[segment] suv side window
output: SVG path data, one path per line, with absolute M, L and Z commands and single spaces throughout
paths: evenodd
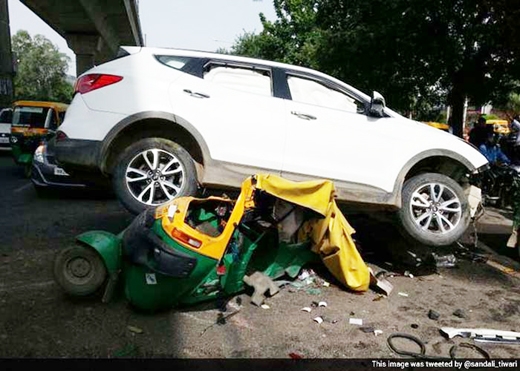
M 240 67 L 217 64 L 210 64 L 205 67 L 203 75 L 204 80 L 229 88 L 249 93 L 267 96 L 272 96 L 272 80 L 270 71 L 253 67 Z
M 182 70 L 182 69 L 190 60 L 190 58 L 186 57 L 176 56 L 160 55 L 156 56 L 156 57 L 158 61 L 167 66 L 178 70 Z
M 293 101 L 328 108 L 340 110 L 355 113 L 364 113 L 365 109 L 364 103 L 340 91 L 329 87 L 322 83 L 314 80 L 298 76 L 288 75 L 287 77 L 287 81 L 291 95 Z

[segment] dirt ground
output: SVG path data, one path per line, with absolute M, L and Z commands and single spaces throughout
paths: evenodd
M 291 352 L 306 358 L 401 358 L 387 346 L 387 337 L 394 332 L 415 335 L 425 343 L 427 355 L 449 357 L 450 346 L 463 342 L 476 343 L 472 340 L 459 338 L 448 340 L 438 331 L 442 327 L 479 328 L 520 331 L 520 289 L 518 278 L 485 263 L 459 258 L 455 268 L 438 268 L 428 263 L 428 252 L 417 253 L 423 259 L 418 267 L 407 251 L 409 247 L 394 249 L 399 237 L 391 226 L 363 217 L 352 216 L 349 220 L 357 231 L 355 235 L 364 258 L 374 271 L 412 272 L 413 277 L 398 275 L 388 278 L 395 290 L 387 297 L 382 298 L 373 290 L 360 294 L 349 292 L 338 286 L 321 265 L 313 267 L 318 277 L 331 283 L 329 287 L 321 285 L 300 289 L 287 285 L 276 295 L 266 300 L 270 309 L 263 309 L 251 304 L 247 292 L 229 300 L 225 316 L 240 306 L 240 311 L 219 325 L 215 322 L 223 310 L 223 303 L 213 302 L 188 308 L 170 310 L 153 314 L 140 313 L 129 306 L 121 291 L 111 303 L 103 304 L 99 295 L 81 299 L 66 297 L 53 280 L 52 265 L 56 253 L 73 241 L 75 235 L 85 231 L 99 229 L 118 233 L 133 219 L 111 196 L 60 193 L 53 197 L 38 198 L 27 179 L 23 179 L 8 156 L 0 156 L 0 174 L 2 211 L 0 215 L 3 237 L 0 247 L 0 357 L 26 357 L 51 358 L 59 357 L 105 358 L 130 357 L 220 358 L 289 358 Z M 479 252 L 508 267 L 520 270 L 515 253 L 504 247 L 510 227 L 491 222 L 479 236 Z M 494 358 L 518 358 L 520 345 L 480 344 Z M 364 326 L 383 331 L 378 335 L 361 331 L 360 326 L 348 323 L 350 318 L 362 319 Z M 456 357 L 481 357 L 474 350 L 461 348 Z M 328 306 L 313 308 L 310 314 L 300 309 L 324 300 Z M 418 347 L 404 340 L 395 343 L 410 351 L 417 351 Z M 440 314 L 438 321 L 427 318 L 430 308 Z M 466 318 L 458 318 L 452 313 L 458 309 L 464 310 Z M 326 320 L 320 325 L 313 318 L 321 315 Z

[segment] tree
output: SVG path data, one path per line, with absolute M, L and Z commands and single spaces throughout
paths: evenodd
M 63 53 L 60 53 L 58 48 L 42 35 L 35 35 L 33 39 L 26 30 L 19 30 L 12 38 L 12 49 L 17 61 L 17 72 L 14 80 L 15 88 L 15 99 L 54 101 L 68 103 L 72 99 L 73 87 L 66 79 L 66 74 L 70 58 Z

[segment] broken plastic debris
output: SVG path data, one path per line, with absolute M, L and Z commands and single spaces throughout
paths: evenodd
M 408 297 L 409 295 L 408 294 L 403 292 L 399 292 L 398 294 L 399 296 Z
M 330 285 L 330 283 L 326 281 L 324 281 L 323 284 L 324 287 L 329 287 Z
M 292 359 L 302 359 L 303 357 L 303 356 L 297 353 L 291 352 L 293 353 L 289 353 L 289 357 Z
M 321 294 L 321 290 L 320 289 L 310 288 L 311 289 L 307 289 L 306 292 L 311 295 L 319 295 Z
M 318 306 L 321 307 L 327 307 L 327 303 L 324 301 L 322 301 L 318 303 Z
M 350 318 L 349 320 L 349 324 L 360 325 L 364 324 L 362 319 L 354 318 Z
M 305 280 L 311 276 L 310 272 L 307 270 L 303 270 L 298 277 L 298 279 L 302 281 Z
M 404 274 L 404 276 L 406 276 L 410 278 L 414 278 L 413 273 L 412 275 L 409 271 L 405 271 Z
M 311 312 L 311 308 L 309 307 L 305 307 L 300 310 L 302 311 L 309 312 L 310 313 Z
M 456 257 L 452 254 L 441 256 L 434 253 L 431 254 L 434 258 L 436 263 L 436 267 L 448 268 L 455 267 L 457 262 L 457 261 Z
M 128 330 L 134 333 L 140 334 L 143 333 L 143 330 L 137 327 L 133 326 L 127 326 Z
M 319 324 L 321 324 L 323 321 L 324 320 L 320 317 L 315 317 L 313 320 Z
M 359 328 L 362 332 L 367 333 L 372 333 L 376 330 L 373 327 L 369 326 L 364 326 Z
M 371 301 L 378 301 L 384 298 L 385 296 L 381 294 L 378 294 L 377 297 L 376 297 Z
M 393 289 L 393 285 L 387 280 L 383 277 L 379 277 L 381 278 L 377 278 L 376 284 L 375 284 L 378 289 L 383 291 L 387 296 L 391 293 Z
M 374 330 L 374 335 L 377 336 L 380 334 L 384 333 L 383 332 L 382 330 Z
M 270 306 L 266 304 L 262 304 L 261 307 L 261 308 L 266 309 L 270 309 Z

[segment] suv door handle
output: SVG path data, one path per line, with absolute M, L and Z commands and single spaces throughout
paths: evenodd
M 193 97 L 198 98 L 210 98 L 210 96 L 206 94 L 197 92 L 192 92 L 192 91 L 188 89 L 184 89 L 183 91 Z
M 307 120 L 316 120 L 317 118 L 317 117 L 307 114 L 299 112 L 293 111 L 291 111 L 291 113 L 299 118 Z

